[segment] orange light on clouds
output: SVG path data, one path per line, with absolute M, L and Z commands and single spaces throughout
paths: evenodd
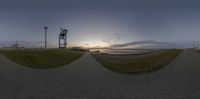
M 109 47 L 111 46 L 107 43 L 103 42 L 85 42 L 80 45 L 84 48 L 104 48 Z

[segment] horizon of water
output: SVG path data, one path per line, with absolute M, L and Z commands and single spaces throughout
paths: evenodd
M 114 54 L 140 54 L 152 52 L 160 51 L 162 49 L 100 49 L 96 48 L 98 49 L 93 49 L 89 51 L 99 51 L 99 53 Z

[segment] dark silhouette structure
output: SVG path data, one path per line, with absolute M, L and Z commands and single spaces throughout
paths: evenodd
M 67 34 L 68 30 L 66 29 L 62 29 L 61 27 L 59 37 L 59 48 L 66 48 L 67 44 Z
M 48 27 L 46 26 L 44 27 L 45 33 L 45 48 L 47 48 L 47 31 Z

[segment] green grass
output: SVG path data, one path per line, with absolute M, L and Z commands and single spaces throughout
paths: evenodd
M 96 59 L 98 61 L 107 68 L 112 70 L 115 71 L 125 73 L 135 73 L 148 72 L 152 72 L 157 70 L 165 66 L 171 62 L 182 50 L 168 50 L 166 51 L 158 52 L 149 54 L 139 55 L 122 55 L 124 56 L 117 55 L 99 54 L 93 54 L 93 55 Z
M 28 67 L 40 69 L 56 68 L 70 63 L 76 60 L 81 57 L 83 53 L 79 52 L 72 51 L 68 50 L 51 50 L 33 51 L 29 51 L 17 50 L 15 51 L 0 51 L 0 54 L 5 56 L 11 60 L 17 63 Z

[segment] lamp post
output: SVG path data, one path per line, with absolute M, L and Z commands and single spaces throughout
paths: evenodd
M 193 41 L 193 49 L 195 49 L 195 41 Z
M 46 26 L 44 27 L 45 35 L 45 50 L 47 47 L 47 31 L 48 27 Z

